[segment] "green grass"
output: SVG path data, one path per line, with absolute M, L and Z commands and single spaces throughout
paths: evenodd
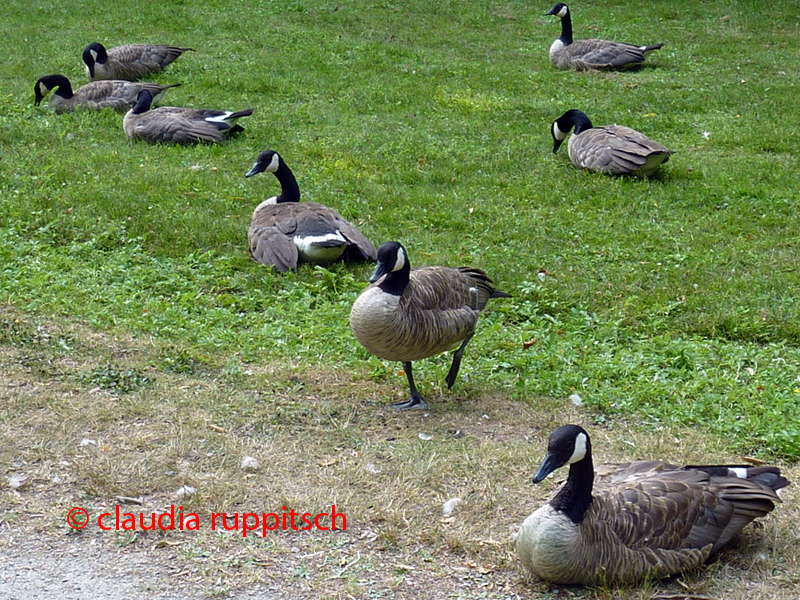
M 115 3 L 65 1 L 56 4 L 13 2 L 4 14 L 6 58 L 0 102 L 0 301 L 23 314 L 145 336 L 164 348 L 159 370 L 178 372 L 276 362 L 306 367 L 329 366 L 385 380 L 395 372 L 360 348 L 348 331 L 349 306 L 366 283 L 369 267 L 306 268 L 279 277 L 246 257 L 246 232 L 253 207 L 278 188 L 273 177 L 243 178 L 260 149 L 278 149 L 298 176 L 304 199 L 325 202 L 355 221 L 376 244 L 396 238 L 407 246 L 413 264 L 473 265 L 485 269 L 513 299 L 493 303 L 467 353 L 456 393 L 478 394 L 492 390 L 531 404 L 579 393 L 600 419 L 636 418 L 648 429 L 671 424 L 726 436 L 731 449 L 796 459 L 800 454 L 800 396 L 799 211 L 796 112 L 800 8 L 788 4 L 776 15 L 753 2 L 669 3 L 587 3 L 572 5 L 576 37 L 607 37 L 638 42 L 668 42 L 640 72 L 620 74 L 563 73 L 551 68 L 546 52 L 559 30 L 557 20 L 543 16 L 549 5 L 526 2 L 298 2 Z M 42 75 L 59 72 L 82 84 L 81 48 L 95 39 L 110 45 L 138 41 L 168 42 L 196 48 L 155 79 L 184 85 L 168 92 L 167 103 L 234 109 L 255 106 L 244 135 L 224 145 L 178 148 L 128 143 L 116 113 L 57 115 L 33 104 L 32 84 Z M 615 179 L 575 171 L 563 151 L 554 157 L 549 132 L 551 121 L 571 106 L 583 109 L 597 124 L 620 122 L 640 130 L 678 152 L 653 181 Z M 449 360 L 444 356 L 417 367 L 423 392 L 439 391 Z M 0 331 L 10 343 L 27 343 L 10 324 Z M 100 365 L 97 379 L 125 374 Z

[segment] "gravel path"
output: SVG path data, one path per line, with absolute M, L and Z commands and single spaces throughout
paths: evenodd
M 160 564 L 149 557 L 147 552 L 106 552 L 91 543 L 75 538 L 66 542 L 48 543 L 39 538 L 23 540 L 0 534 L 0 600 L 170 600 L 197 599 L 205 597 L 208 591 L 180 580 L 168 564 Z M 245 600 L 256 598 L 267 600 L 280 600 L 274 592 L 260 586 L 245 593 L 226 596 L 230 600 Z

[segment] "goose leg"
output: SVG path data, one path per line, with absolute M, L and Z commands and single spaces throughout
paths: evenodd
M 414 383 L 412 371 L 412 362 L 402 362 L 403 366 L 408 382 L 411 393 L 411 397 L 408 401 L 392 404 L 391 407 L 398 410 L 421 409 L 427 409 L 428 407 L 418 391 Z
M 453 361 L 451 367 L 445 380 L 449 390 L 454 385 L 456 377 L 460 368 L 460 365 L 464 350 L 466 346 L 473 336 L 474 334 L 468 337 L 464 340 L 459 348 L 455 353 L 453 357 Z

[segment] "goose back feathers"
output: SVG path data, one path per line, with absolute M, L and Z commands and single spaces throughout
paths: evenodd
M 516 545 L 523 566 L 532 574 L 559 584 L 612 584 L 664 577 L 697 567 L 718 551 L 750 522 L 771 512 L 780 500 L 776 491 L 790 484 L 776 467 L 678 466 L 661 461 L 641 461 L 616 465 L 602 465 L 595 474 L 592 463 L 590 438 L 585 430 L 575 425 L 567 425 L 552 431 L 546 456 L 533 480 L 536 484 L 560 466 L 570 465 L 568 479 L 549 501 L 525 520 L 517 536 Z
M 400 409 L 423 408 L 427 406 L 415 386 L 411 366 L 412 361 L 424 359 L 458 347 L 445 383 L 450 387 L 454 384 L 465 347 L 474 334 L 481 312 L 492 298 L 511 297 L 507 293 L 497 290 L 483 271 L 469 267 L 455 268 L 432 266 L 412 270 L 404 247 L 397 242 L 388 242 L 379 247 L 377 268 L 370 279 L 371 284 L 356 300 L 350 313 L 350 326 L 356 339 L 368 350 L 380 358 L 402 362 L 411 392 L 411 400 L 393 406 Z
M 91 82 L 73 91 L 70 81 L 63 75 L 54 74 L 40 78 L 34 86 L 35 98 L 35 104 L 39 105 L 49 93 L 53 92 L 48 101 L 49 105 L 58 113 L 69 112 L 77 108 L 92 110 L 99 110 L 105 108 L 111 108 L 119 112 L 127 111 L 137 103 L 138 94 L 145 89 L 151 94 L 153 101 L 157 100 L 166 89 L 179 86 L 180 84 L 163 85 L 154 83 L 134 83 L 129 81 L 115 80 L 108 80 Z
M 272 150 L 267 150 L 260 153 L 256 162 L 245 176 L 250 177 L 262 172 L 272 172 L 281 184 L 281 194 L 261 203 L 254 211 L 248 234 L 250 254 L 257 262 L 271 266 L 277 271 L 282 272 L 296 268 L 300 262 L 328 264 L 341 258 L 353 262 L 377 260 L 377 251 L 374 245 L 354 226 L 333 209 L 316 202 L 300 202 L 300 190 L 294 175 L 278 153 Z
M 551 46 L 549 54 L 552 63 L 557 69 L 582 71 L 589 70 L 618 70 L 634 68 L 643 64 L 647 53 L 662 47 L 663 43 L 643 46 L 606 40 L 594 39 L 573 41 L 571 18 L 568 6 L 563 3 L 558 3 L 545 14 L 561 17 L 562 31 L 560 36 Z
M 93 42 L 86 47 L 82 55 L 87 75 L 90 80 L 98 80 L 117 79 L 135 81 L 160 71 L 173 62 L 185 52 L 193 49 L 168 45 L 134 44 L 113 47 L 107 50 L 101 43 Z
M 574 127 L 574 132 L 568 143 L 568 153 L 574 167 L 616 175 L 650 176 L 675 152 L 634 129 L 618 125 L 595 127 L 584 113 L 576 109 L 571 109 L 558 118 L 551 126 L 551 133 L 554 140 L 554 154 Z
M 253 114 L 254 108 L 234 112 L 209 109 L 199 109 L 179 107 L 162 107 L 151 109 L 152 97 L 146 89 L 139 94 L 137 104 L 127 112 L 123 120 L 123 128 L 126 134 L 133 139 L 141 139 L 153 143 L 167 143 L 188 144 L 202 142 L 220 142 L 232 134 L 244 130 L 237 123 L 238 119 Z

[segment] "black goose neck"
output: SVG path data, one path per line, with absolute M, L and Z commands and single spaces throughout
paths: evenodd
M 376 285 L 385 293 L 397 296 L 401 296 L 406 288 L 410 280 L 410 266 L 407 261 L 400 270 L 390 272 Z
M 591 505 L 594 474 L 591 452 L 587 450 L 586 456 L 581 460 L 571 465 L 567 481 L 550 502 L 551 506 L 556 510 L 563 513 L 575 524 L 580 524 L 586 512 Z
M 98 43 L 94 43 L 89 46 L 89 50 L 93 50 L 96 54 L 96 58 L 93 59 L 99 64 L 105 64 L 108 59 L 108 54 L 106 48 L 102 44 Z
M 86 65 L 89 72 L 90 78 L 94 78 L 95 74 L 95 60 L 91 52 L 91 46 L 84 49 L 83 56 L 83 60 Z
M 71 99 L 73 96 L 73 92 L 70 81 L 66 77 L 60 76 L 54 77 L 52 82 L 54 87 L 56 85 L 58 89 L 53 93 L 65 99 Z
M 300 198 L 300 190 L 297 181 L 290 168 L 281 160 L 278 169 L 274 173 L 276 177 L 281 185 L 281 192 L 276 199 L 276 203 L 291 202 L 299 202 Z
M 559 39 L 563 42 L 565 46 L 573 43 L 573 34 L 571 20 L 571 15 L 568 9 L 565 16 L 561 18 L 561 22 L 562 30 L 561 35 Z
M 151 94 L 147 90 L 143 90 L 138 96 L 136 105 L 132 109 L 132 114 L 141 114 L 147 112 L 151 109 L 153 99 Z
M 586 114 L 579 110 L 574 109 L 569 111 L 574 129 L 574 134 L 577 135 L 582 132 L 593 128 L 592 122 Z

